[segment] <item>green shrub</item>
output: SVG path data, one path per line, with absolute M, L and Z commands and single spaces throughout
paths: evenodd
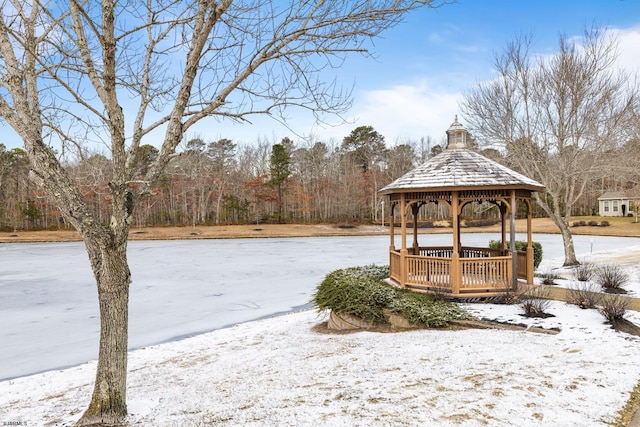
M 331 310 L 339 314 L 347 314 L 355 316 L 363 320 L 386 324 L 388 320 L 383 311 L 387 309 L 394 313 L 401 314 L 411 322 L 429 327 L 440 327 L 445 326 L 453 319 L 469 319 L 473 317 L 453 303 L 442 301 L 437 301 L 430 295 L 393 287 L 382 281 L 390 275 L 388 267 L 373 266 L 353 267 L 334 271 L 328 274 L 318 286 L 311 301 L 320 311 Z
M 533 241 L 532 243 L 533 253 L 534 269 L 537 269 L 540 264 L 542 260 L 543 255 L 543 251 L 542 246 L 539 242 Z M 516 250 L 521 251 L 526 251 L 527 247 L 527 241 L 516 241 L 515 244 Z M 489 240 L 489 248 L 496 249 L 501 248 L 501 241 L 495 240 Z M 510 242 L 507 242 L 507 248 L 511 247 L 510 246 Z
M 476 220 L 467 220 L 464 222 L 464 226 L 467 227 L 485 227 L 494 225 L 499 223 L 501 221 L 497 219 L 478 219 Z
M 336 270 L 328 274 L 321 283 L 312 297 L 312 301 L 320 311 L 333 310 L 337 313 L 351 314 L 368 321 L 384 322 L 386 318 L 382 312 L 382 308 L 386 307 L 393 297 L 393 289 L 381 281 L 389 275 L 388 267 L 379 267 L 371 265 L 364 267 L 355 267 Z
M 452 303 L 440 300 L 435 300 L 431 295 L 413 292 L 408 290 L 399 290 L 398 295 L 387 308 L 394 313 L 400 314 L 412 323 L 424 325 L 428 327 L 443 327 L 448 325 L 451 320 L 456 319 L 473 319 L 471 315 Z

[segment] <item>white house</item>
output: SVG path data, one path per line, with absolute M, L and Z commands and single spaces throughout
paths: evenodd
M 640 188 L 637 186 L 632 189 L 619 191 L 608 191 L 598 198 L 600 216 L 622 216 L 633 215 L 635 214 L 634 209 L 640 207 Z

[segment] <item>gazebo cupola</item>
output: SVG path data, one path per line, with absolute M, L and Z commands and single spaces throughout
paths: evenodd
M 457 115 L 456 114 L 454 121 L 450 127 L 447 131 L 447 148 L 467 148 L 467 138 L 468 132 L 458 121 Z
M 442 152 L 385 187 L 379 191 L 390 198 L 390 280 L 401 287 L 447 295 L 453 298 L 499 295 L 516 288 L 521 284 L 533 285 L 533 256 L 531 222 L 532 211 L 531 204 L 532 193 L 545 189 L 541 184 L 467 148 L 468 131 L 458 122 L 457 116 L 447 132 L 448 147 Z M 466 247 L 462 246 L 460 237 L 462 208 L 471 202 L 485 202 L 495 204 L 500 212 L 502 227 L 502 245 L 500 249 Z M 445 247 L 422 246 L 418 241 L 418 220 L 420 209 L 430 203 L 442 203 L 450 213 L 452 229 L 452 245 Z M 516 251 L 515 246 L 515 215 L 518 203 L 526 204 L 527 220 L 527 251 Z M 401 245 L 397 248 L 395 242 L 394 218 L 397 214 L 400 218 Z M 412 230 L 407 230 L 409 214 L 413 217 Z M 507 222 L 509 222 L 510 237 L 507 241 Z M 413 238 L 410 246 L 407 241 L 411 234 Z

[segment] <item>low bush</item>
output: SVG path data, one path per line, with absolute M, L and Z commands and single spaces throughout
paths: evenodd
M 596 285 L 591 283 L 583 283 L 578 282 L 572 283 L 569 288 L 567 302 L 578 306 L 583 309 L 594 308 L 600 304 L 601 297 L 602 295 Z
M 577 221 L 573 222 L 573 226 L 576 227 L 586 226 L 588 224 L 583 220 L 579 220 L 581 221 Z
M 591 226 L 598 226 L 598 222 L 593 220 L 592 220 L 588 222 L 588 225 Z
M 519 292 L 510 287 L 510 288 L 505 289 L 503 294 L 499 295 L 496 299 L 496 303 L 501 304 L 507 305 L 511 305 L 520 304 L 521 300 L 520 301 L 521 292 Z
M 619 265 L 613 264 L 605 264 L 597 267 L 595 274 L 595 281 L 609 292 L 618 292 L 616 293 L 626 292 L 622 288 L 627 282 L 629 279 L 628 275 Z
M 339 314 L 347 314 L 355 316 L 363 320 L 383 324 L 389 323 L 383 311 L 387 309 L 394 313 L 401 314 L 409 321 L 429 327 L 444 327 L 453 319 L 472 319 L 471 315 L 454 304 L 443 301 L 437 301 L 430 295 L 392 287 L 382 281 L 389 275 L 389 267 L 371 266 L 365 266 L 336 270 L 328 274 L 318 286 L 311 301 L 320 311 L 331 310 Z
M 541 274 L 540 276 L 542 279 L 542 284 L 547 285 L 556 285 L 555 280 L 560 278 L 559 277 L 556 273 L 555 273 L 550 270 L 547 270 L 547 271 Z
M 409 291 L 403 291 L 389 304 L 388 309 L 393 312 L 403 315 L 409 321 L 415 324 L 421 324 L 430 327 L 442 327 L 447 326 L 450 321 L 454 319 L 472 319 L 472 316 L 465 312 L 456 305 L 451 303 L 440 300 L 435 300 L 428 295 Z
M 596 269 L 595 265 L 587 261 L 580 263 L 574 267 L 575 278 L 580 281 L 590 281 L 594 276 Z
M 628 300 L 626 297 L 619 295 L 603 294 L 601 300 L 601 305 L 599 309 L 600 314 L 609 322 L 613 323 L 622 319 L 624 316 L 628 307 Z
M 607 221 L 601 221 L 600 224 L 600 226 L 604 227 L 609 226 L 610 226 L 610 223 Z
M 520 305 L 523 309 L 526 317 L 550 317 L 551 315 L 546 312 L 550 305 L 550 293 L 549 288 L 537 287 L 520 295 Z
M 367 321 L 382 322 L 386 319 L 381 310 L 391 302 L 395 293 L 393 289 L 381 281 L 389 275 L 388 267 L 372 266 L 358 267 L 336 270 L 328 274 L 321 283 L 312 297 L 312 301 L 320 311 L 333 310 L 337 313 L 341 313 L 353 315 Z
M 476 220 L 466 220 L 464 224 L 465 227 L 481 227 L 492 226 L 499 223 L 501 221 L 497 219 L 478 219 Z
M 532 243 L 533 253 L 534 269 L 538 268 L 542 260 L 543 255 L 543 251 L 542 246 L 539 242 L 533 241 Z M 517 251 L 526 251 L 527 247 L 527 241 L 515 241 L 515 247 Z M 498 240 L 489 240 L 489 248 L 496 249 L 501 248 L 502 243 Z M 511 247 L 510 246 L 510 242 L 507 242 L 507 248 Z
M 352 224 L 342 224 L 338 225 L 338 228 L 343 229 L 352 229 L 356 228 L 356 226 Z
M 451 222 L 446 220 L 442 220 L 438 221 L 433 221 L 433 227 L 438 228 L 448 228 L 452 226 Z

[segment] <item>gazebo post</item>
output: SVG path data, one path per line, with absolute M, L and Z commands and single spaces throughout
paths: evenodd
M 533 243 L 532 232 L 532 208 L 530 200 L 526 200 L 527 208 L 527 247 L 526 251 L 527 271 L 527 284 L 531 285 L 535 282 L 533 280 L 534 274 L 534 253 L 532 243 Z
M 390 252 L 395 250 L 395 238 L 394 217 L 394 211 L 396 204 L 394 203 L 390 203 L 389 215 L 390 233 L 390 247 L 389 245 Z
M 406 194 L 402 192 L 401 197 L 401 203 L 400 207 L 401 211 L 401 233 L 402 239 L 400 254 L 400 275 L 401 287 L 406 287 L 407 279 L 408 271 L 407 273 L 408 265 L 407 258 L 408 252 L 406 242 Z
M 451 294 L 455 297 L 460 293 L 461 279 L 460 256 L 460 230 L 458 218 L 459 218 L 459 195 L 457 191 L 452 191 L 451 204 L 451 209 L 453 233 L 453 246 L 451 260 L 450 276 Z
M 518 273 L 517 252 L 515 244 L 515 218 L 517 209 L 516 194 L 516 190 L 511 190 L 511 200 L 510 231 L 510 249 L 512 256 L 512 280 L 513 290 L 517 290 L 518 284 Z
M 505 255 L 505 251 L 507 250 L 506 239 L 506 219 L 507 207 L 505 203 L 501 200 L 499 207 L 501 219 L 501 251 L 502 251 L 501 255 Z
M 413 251 L 413 255 L 419 255 L 419 251 L 418 234 L 418 227 L 417 220 L 418 222 L 419 204 L 415 203 L 411 205 L 413 217 L 413 245 L 412 243 Z

